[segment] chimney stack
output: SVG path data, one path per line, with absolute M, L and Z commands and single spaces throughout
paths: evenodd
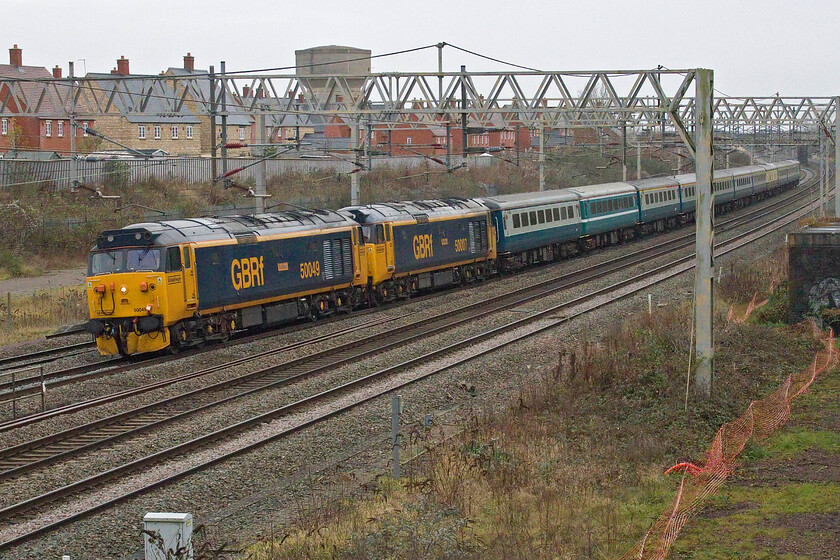
M 117 60 L 117 74 L 124 76 L 129 76 L 129 60 L 125 58 L 125 57 L 121 55 L 120 59 Z
M 247 98 L 251 96 L 250 95 L 251 91 L 249 86 L 245 85 L 242 90 L 242 96 L 243 98 Z
M 115 66 L 111 71 L 111 74 L 114 75 L 119 75 L 119 72 Z
M 188 52 L 186 56 L 183 57 L 183 69 L 192 72 L 194 71 L 194 57 Z
M 53 68 L 52 73 L 54 78 L 58 79 L 62 78 L 62 69 L 57 65 Z
M 14 44 L 13 48 L 9 49 L 10 57 L 10 65 L 17 67 L 22 67 L 22 51 L 17 44 Z
M 304 95 L 303 93 L 299 93 L 298 96 L 298 103 L 303 103 L 304 101 Z

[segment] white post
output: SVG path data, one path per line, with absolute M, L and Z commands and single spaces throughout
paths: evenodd
M 696 152 L 695 156 L 697 189 L 696 220 L 695 310 L 696 340 L 696 352 L 697 364 L 695 385 L 699 395 L 707 398 L 711 396 L 714 367 L 713 319 L 714 301 L 713 283 L 714 277 L 714 228 L 712 181 L 713 177 L 712 136 L 713 71 L 708 69 L 698 69 L 695 81 L 696 92 L 695 133 Z

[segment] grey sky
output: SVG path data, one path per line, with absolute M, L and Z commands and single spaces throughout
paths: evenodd
M 77 72 L 108 72 L 122 54 L 131 60 L 131 73 L 157 73 L 171 66 L 180 66 L 187 50 L 196 57 L 196 67 L 205 68 L 224 59 L 232 70 L 294 65 L 294 50 L 318 45 L 335 44 L 367 48 L 378 54 L 445 41 L 486 55 L 545 70 L 641 69 L 661 64 L 670 68 L 708 67 L 715 70 L 715 87 L 729 95 L 792 95 L 831 96 L 840 94 L 838 30 L 840 3 L 835 0 L 703 0 L 499 1 L 353 2 L 329 0 L 288 2 L 261 0 L 221 2 L 214 0 L 127 1 L 117 0 L 0 0 L 0 33 L 6 50 L 16 42 L 23 50 L 24 64 L 66 68 L 68 60 L 77 60 Z M 435 49 L 372 61 L 374 72 L 407 70 L 435 71 L 437 62 Z M 471 70 L 494 70 L 503 66 L 449 49 L 444 51 L 444 70 L 455 71 L 464 63 Z

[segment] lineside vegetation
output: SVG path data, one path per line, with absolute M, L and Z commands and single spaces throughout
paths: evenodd
M 685 413 L 685 397 L 691 309 L 686 301 L 630 317 L 601 336 L 576 341 L 556 340 L 557 355 L 547 363 L 531 363 L 536 373 L 526 377 L 514 402 L 501 414 L 471 414 L 456 431 L 429 430 L 416 446 L 425 449 L 422 459 L 403 479 L 379 478 L 372 488 L 360 494 L 338 484 L 332 501 L 323 498 L 323 489 L 297 516 L 296 521 L 274 539 L 255 544 L 241 557 L 255 559 L 551 559 L 607 558 L 620 556 L 636 543 L 672 497 L 680 477 L 664 477 L 663 471 L 678 462 L 700 456 L 720 426 L 745 411 L 750 401 L 768 394 L 791 372 L 806 367 L 819 347 L 808 327 L 779 325 L 787 310 L 756 314 L 744 324 L 726 324 L 725 317 L 731 303 L 744 307 L 757 290 L 766 290 L 771 282 L 784 287 L 784 252 L 754 263 L 733 265 L 725 272 L 718 289 L 716 384 L 712 401 L 691 400 Z

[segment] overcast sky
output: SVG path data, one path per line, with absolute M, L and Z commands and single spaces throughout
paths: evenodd
M 0 33 L 8 49 L 15 43 L 22 47 L 25 65 L 67 68 L 67 61 L 76 60 L 77 72 L 109 72 L 121 54 L 129 58 L 132 73 L 158 73 L 170 66 L 180 66 L 187 50 L 195 56 L 197 69 L 226 60 L 229 71 L 294 65 L 294 50 L 334 43 L 370 49 L 376 55 L 444 41 L 485 55 L 544 70 L 636 69 L 657 67 L 682 68 L 706 67 L 715 70 L 715 86 L 722 94 L 737 95 L 840 96 L 840 0 L 654 0 L 496 1 L 412 1 L 258 0 L 222 2 L 215 0 L 74 0 L 0 0 Z M 436 48 L 373 61 L 373 71 L 436 71 Z M 444 70 L 457 71 L 462 63 L 470 70 L 499 70 L 507 67 L 450 49 L 444 49 Z

